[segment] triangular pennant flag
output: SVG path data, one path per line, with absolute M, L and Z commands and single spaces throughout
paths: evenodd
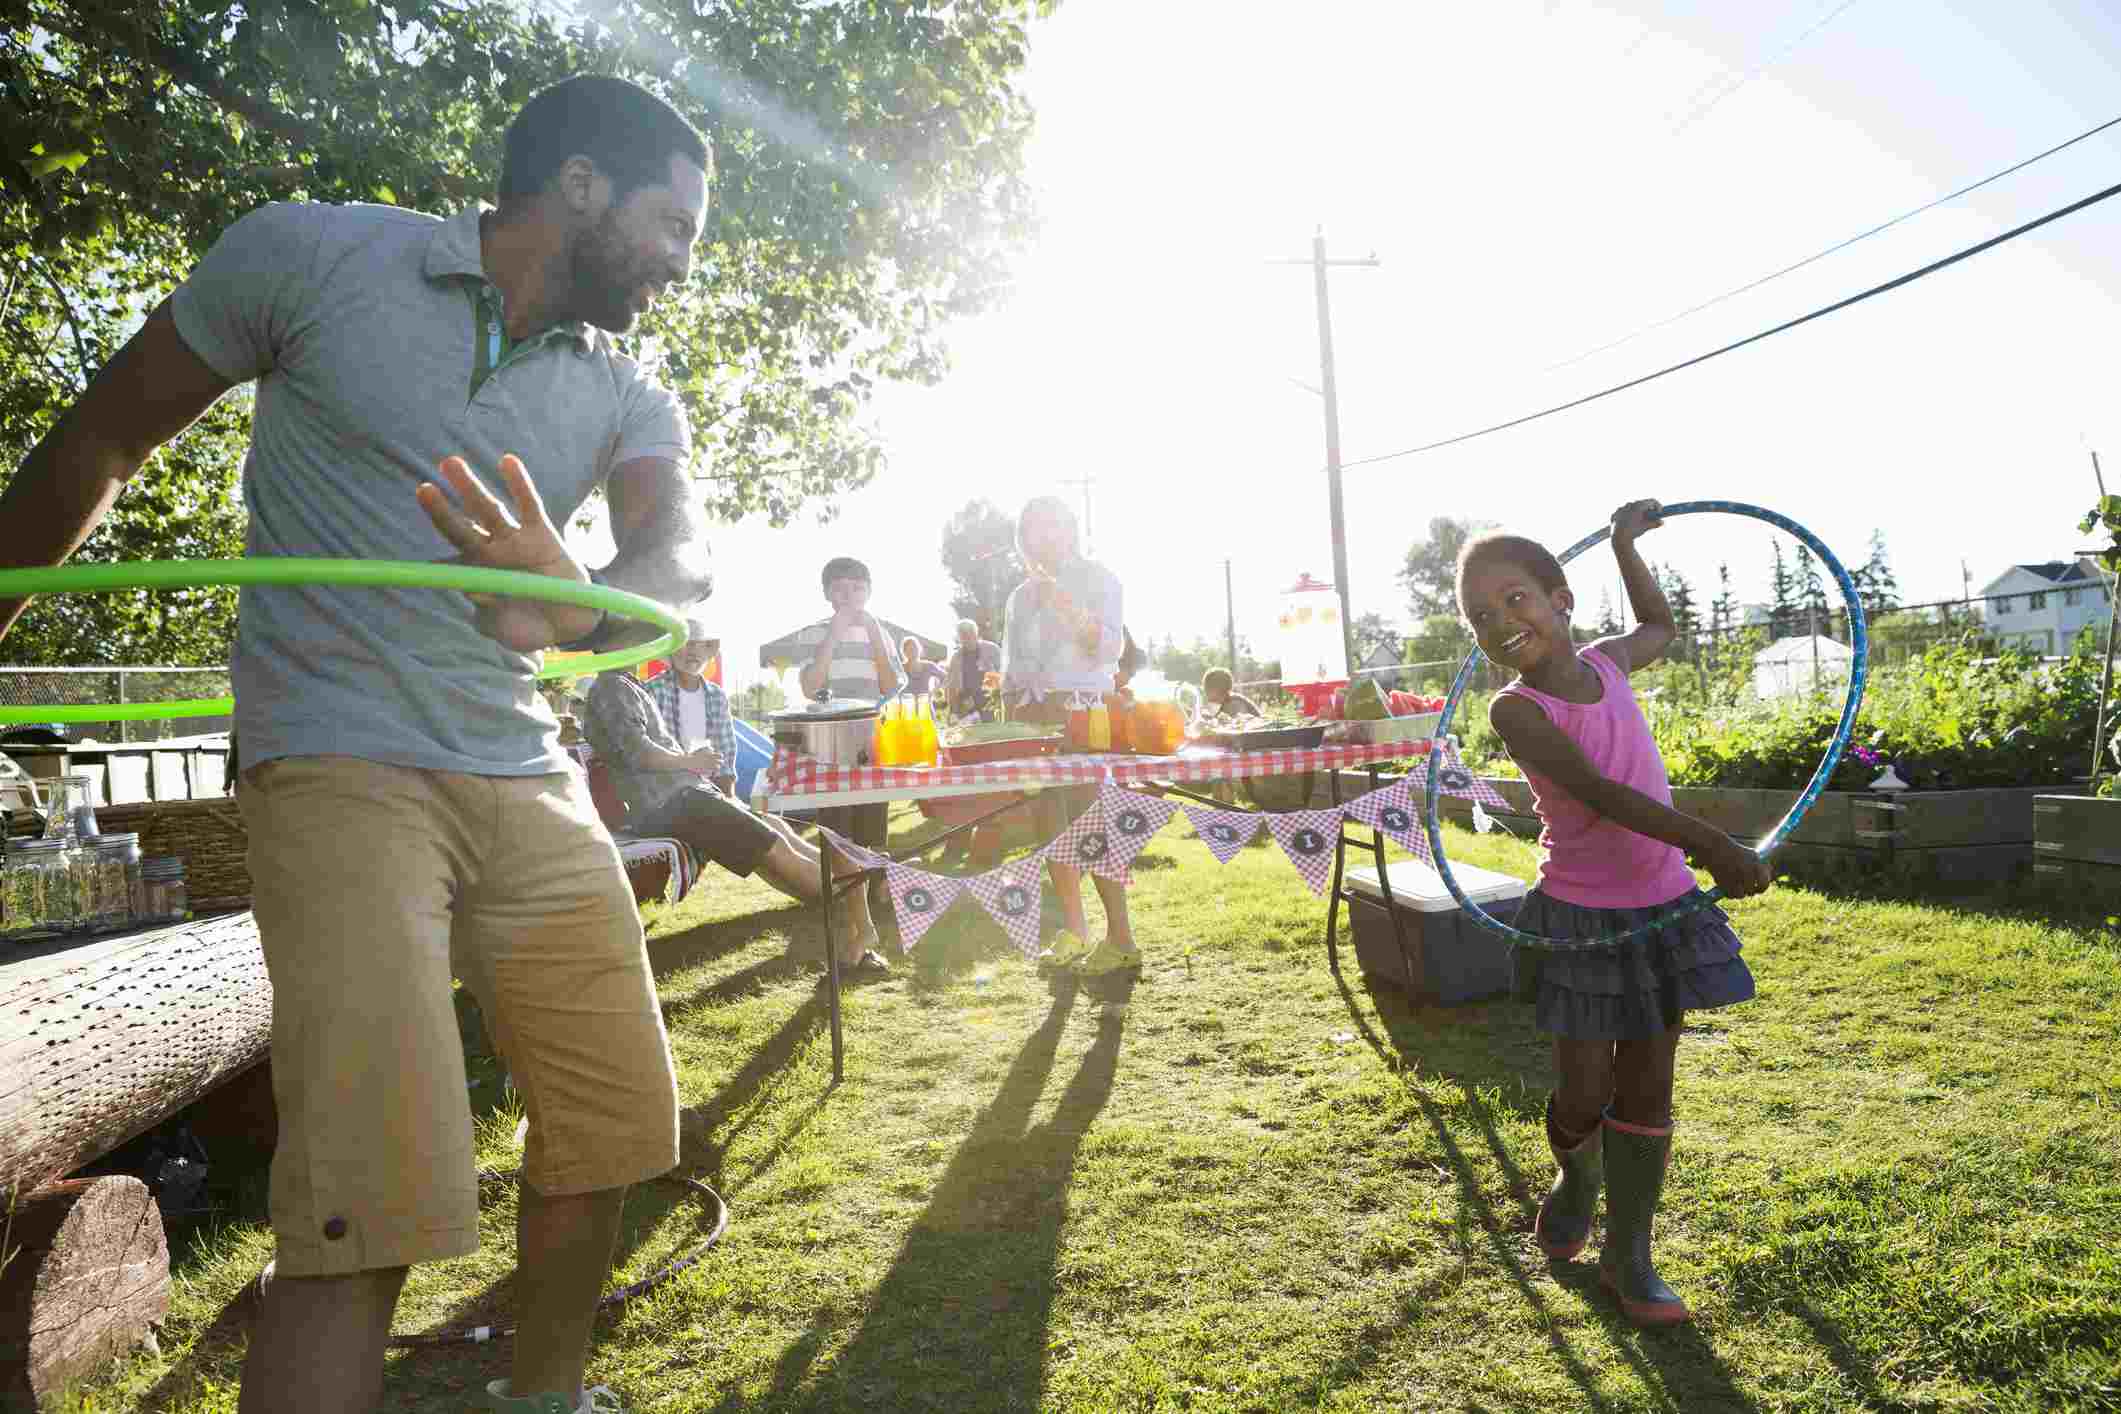
M 1507 811 L 1509 806 L 1502 796 L 1487 782 L 1478 777 L 1463 765 L 1455 750 L 1446 744 L 1440 747 L 1437 763 L 1439 793 L 1469 798 L 1492 808 Z
M 1092 870 L 1107 860 L 1112 848 L 1111 836 L 1106 826 L 1102 799 L 1094 802 L 1056 838 L 1039 851 L 1051 861 L 1080 870 Z
M 966 879 L 963 884 L 1002 927 L 1016 947 L 1027 957 L 1035 957 L 1040 949 L 1041 897 L 1039 881 L 1045 864 L 1037 855 Z
M 1316 896 L 1326 891 L 1343 816 L 1338 808 L 1275 813 L 1265 816 L 1268 828 Z
M 863 870 L 883 867 L 890 863 L 887 857 L 857 844 L 829 828 L 819 825 L 820 837 L 829 842 L 834 851 Z
M 1410 783 L 1403 780 L 1358 797 L 1342 808 L 1348 817 L 1382 832 L 1425 861 L 1431 860 L 1432 856 L 1419 802 Z
M 1183 807 L 1201 840 L 1206 843 L 1219 862 L 1228 863 L 1253 839 L 1258 830 L 1260 816 L 1247 812 L 1196 808 L 1190 805 Z
M 1100 805 L 1108 837 L 1108 848 L 1104 862 L 1090 866 L 1101 877 L 1126 879 L 1130 874 L 1129 865 L 1151 839 L 1177 812 L 1177 805 L 1170 801 L 1129 791 L 1107 782 L 1100 791 Z
M 956 878 L 931 874 L 896 863 L 884 865 L 887 887 L 893 901 L 902 950 L 910 951 L 933 924 L 950 906 L 964 889 L 964 882 Z

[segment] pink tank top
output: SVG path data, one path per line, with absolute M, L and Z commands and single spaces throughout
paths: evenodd
M 1547 851 L 1537 885 L 1552 898 L 1588 907 L 1635 908 L 1664 904 L 1698 886 L 1679 848 L 1632 831 L 1600 815 L 1555 784 L 1527 769 L 1525 773 L 1543 826 L 1540 843 Z M 1596 672 L 1603 692 L 1595 704 L 1572 703 L 1516 682 L 1498 695 L 1515 695 L 1534 702 L 1578 748 L 1596 772 L 1668 806 L 1672 797 L 1666 769 L 1626 676 L 1603 650 L 1594 645 L 1581 651 L 1579 658 Z

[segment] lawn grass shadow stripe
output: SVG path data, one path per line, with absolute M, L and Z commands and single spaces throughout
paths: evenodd
M 1024 1044 L 986 1109 L 976 1118 L 878 1286 L 859 1326 L 822 1381 L 809 1386 L 810 1369 L 832 1331 L 819 1321 L 783 1353 L 768 1406 L 832 1411 L 847 1408 L 1033 1410 L 1044 1407 L 1048 1333 L 1069 1186 L 1084 1136 L 1109 1099 L 1117 1072 L 1123 1029 L 1117 1016 L 1101 1018 L 1093 1041 L 1045 1124 L 1031 1124 L 1078 996 L 1070 987 L 1057 995 L 1043 1022 Z M 908 1365 L 907 1350 L 922 1351 L 919 1363 Z
M 701 1174 L 728 1197 L 771 1163 L 832 1092 L 822 1091 L 805 1110 L 796 1126 L 786 1129 L 766 1156 L 753 1164 L 739 1183 L 725 1188 L 724 1162 L 737 1139 L 759 1115 L 767 1112 L 776 1088 L 775 1081 L 789 1069 L 806 1044 L 823 1028 L 828 1018 L 822 987 L 808 998 L 752 1055 L 709 1101 L 681 1112 L 681 1166 Z

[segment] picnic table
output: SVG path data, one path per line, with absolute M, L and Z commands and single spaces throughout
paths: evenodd
M 1075 753 L 936 767 L 833 766 L 782 747 L 767 769 L 765 805 L 769 811 L 818 810 L 832 807 L 1000 794 L 1006 798 L 996 808 L 907 850 L 883 856 L 896 865 L 917 857 L 955 836 L 1025 806 L 1028 792 L 1108 783 L 1181 796 L 1221 809 L 1226 805 L 1185 787 L 1324 771 L 1336 806 L 1340 801 L 1340 771 L 1367 768 L 1375 785 L 1378 766 L 1429 753 L 1432 740 L 1418 738 L 1391 742 L 1245 751 L 1192 745 L 1175 754 Z M 832 899 L 843 889 L 866 886 L 881 864 L 835 881 L 826 851 L 821 851 L 821 912 L 825 942 L 834 1083 L 844 1075 L 839 954 L 832 944 Z M 1344 822 L 1337 841 L 1326 937 L 1330 948 L 1340 903 L 1348 896 L 1342 888 L 1346 849 L 1351 845 L 1372 850 L 1396 932 L 1400 928 L 1398 911 L 1391 908 L 1382 835 L 1373 829 L 1369 840 L 1350 839 Z

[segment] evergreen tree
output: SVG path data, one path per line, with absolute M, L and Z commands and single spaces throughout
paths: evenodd
M 1719 591 L 1710 607 L 1710 633 L 1721 635 L 1735 628 L 1739 608 L 1730 584 L 1730 574 L 1727 561 L 1719 564 Z
M 1772 639 L 1778 639 L 1789 636 L 1796 620 L 1799 607 L 1796 582 L 1786 562 L 1779 539 L 1773 542 L 1773 565 L 1771 578 L 1770 629 Z
M 1610 590 L 1601 590 L 1601 596 L 1596 630 L 1596 634 L 1601 637 L 1617 635 L 1623 632 L 1623 628 L 1616 612 Z
M 1830 637 L 1833 618 L 1817 561 L 1807 546 L 1800 542 L 1797 548 L 1797 567 L 1793 577 L 1798 603 L 1797 626 L 1805 633 L 1825 633 Z
M 1663 586 L 1682 642 L 1690 644 L 1700 625 L 1700 617 L 1694 589 L 1684 575 L 1667 567 Z
M 1898 608 L 1901 601 L 1881 530 L 1874 529 L 1870 538 L 1869 553 L 1865 564 L 1853 574 L 1868 615 L 1876 619 Z

